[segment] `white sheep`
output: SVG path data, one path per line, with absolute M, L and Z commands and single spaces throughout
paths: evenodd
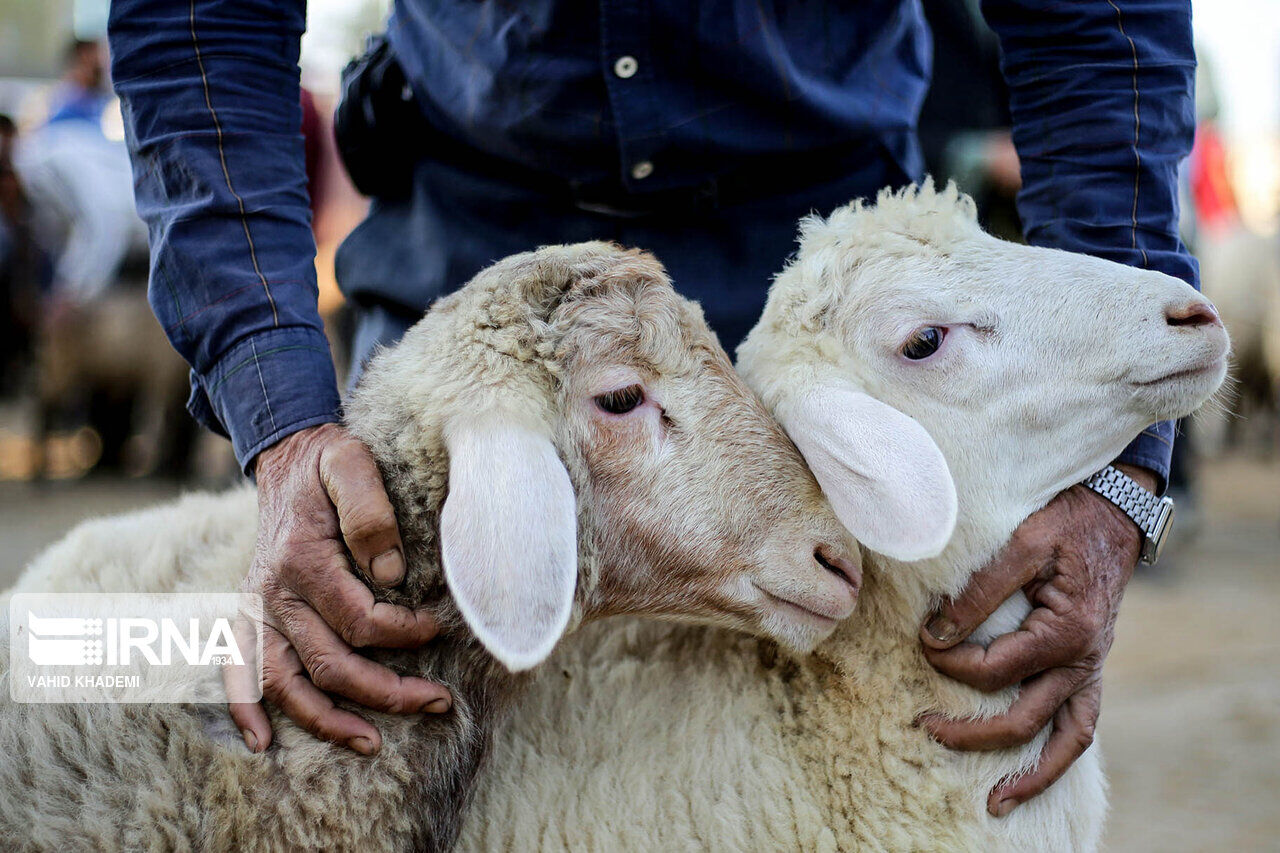
M 1220 324 L 1169 326 L 1165 312 L 1202 299 L 1192 288 L 1167 276 L 1063 252 L 1002 242 L 979 231 L 970 199 L 928 185 L 803 222 L 799 254 L 774 283 L 763 317 L 739 351 L 739 368 L 794 438 L 842 518 L 863 544 L 865 582 L 858 613 L 807 658 L 782 652 L 771 642 L 720 631 L 626 620 L 592 625 L 557 650 L 518 718 L 499 739 L 458 843 L 462 850 L 722 850 L 726 851 L 1087 850 L 1097 847 L 1106 809 L 1105 782 L 1096 748 L 1089 750 L 1055 785 L 1002 820 L 987 816 L 986 795 L 997 782 L 1034 764 L 1047 732 L 1023 748 L 981 753 L 950 752 L 912 723 L 935 708 L 957 717 L 991 716 L 1008 708 L 1016 691 L 987 696 L 937 674 L 923 658 L 917 630 L 938 598 L 955 592 L 994 554 L 1026 516 L 1109 461 L 1150 421 L 1187 414 L 1207 398 L 1223 378 L 1227 340 Z M 1019 593 L 976 633 L 979 642 L 1017 626 L 1030 607 Z M 903 344 L 928 326 L 946 330 L 936 354 L 918 362 L 902 356 Z M 856 509 L 870 501 L 895 507 L 873 517 Z M 921 560 L 942 539 L 946 549 Z
M 372 759 L 315 739 L 272 710 L 276 741 L 265 754 L 249 754 L 220 705 L 16 704 L 9 700 L 7 631 L 0 652 L 0 838 L 9 850 L 436 850 L 450 847 L 484 754 L 528 677 L 511 673 L 538 664 L 569 625 L 616 613 L 640 613 L 705 621 L 756 631 L 796 648 L 811 647 L 852 611 L 860 573 L 857 546 L 836 519 L 795 448 L 736 374 L 695 306 L 675 295 L 659 265 L 649 256 L 598 243 L 550 248 L 504 260 L 440 303 L 394 347 L 375 358 L 348 407 L 348 424 L 373 450 L 396 508 L 410 569 L 403 587 L 377 594 L 390 602 L 431 608 L 446 629 L 442 638 L 421 651 L 378 651 L 372 656 L 394 669 L 446 683 L 455 703 L 445 715 L 370 715 L 382 733 L 384 748 Z M 254 493 L 244 489 L 220 496 L 196 495 L 164 507 L 83 525 L 33 563 L 13 591 L 231 591 L 243 580 L 252 558 L 256 524 Z

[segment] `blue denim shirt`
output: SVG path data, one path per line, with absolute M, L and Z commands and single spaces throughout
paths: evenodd
M 916 177 L 922 169 L 913 129 L 929 73 L 927 30 L 917 0 L 866 0 L 857 4 L 658 1 L 575 4 L 546 0 L 510 3 L 397 0 L 388 35 L 431 124 L 455 143 L 553 180 L 609 185 L 638 198 L 756 169 L 786 176 L 790 166 L 872 150 L 813 195 L 779 193 L 789 204 L 740 205 L 733 215 L 709 224 L 678 216 L 608 224 L 579 210 L 549 208 L 518 187 L 514 204 L 480 175 L 427 159 L 419 166 L 411 201 L 375 204 L 373 215 L 339 265 L 345 291 L 419 310 L 487 260 L 540 243 L 607 235 L 653 249 L 669 264 L 682 291 L 703 301 L 711 319 L 755 266 L 691 267 L 687 278 L 673 262 L 711 254 L 698 228 L 719 229 L 780 268 L 790 241 L 754 240 L 752 215 L 781 210 L 787 216 Z M 113 0 L 110 21 L 114 84 L 122 101 L 140 211 L 152 231 L 151 301 L 172 342 L 193 367 L 192 412 L 206 425 L 230 436 L 242 465 L 286 434 L 339 417 L 339 396 L 319 318 L 301 141 L 297 60 L 305 3 L 279 0 Z M 1197 268 L 1177 237 L 1176 171 L 1192 144 L 1194 58 L 1189 0 L 986 0 L 983 11 L 1001 39 L 1025 186 L 1018 202 L 1029 241 L 1163 271 L 1196 284 Z M 1172 426 L 1160 423 L 1139 436 L 1122 459 L 1167 473 Z M 768 282 L 755 280 L 719 329 L 730 344 Z

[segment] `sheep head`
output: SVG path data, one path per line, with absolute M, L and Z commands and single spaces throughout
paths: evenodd
M 935 556 L 949 543 L 955 518 L 1007 534 L 1017 522 L 1058 492 L 1108 463 L 1139 432 L 1154 421 L 1187 415 L 1207 399 L 1224 378 L 1228 340 L 1210 305 L 1193 289 L 1175 278 L 1091 257 L 1002 241 L 980 231 L 972 201 L 950 186 L 941 193 L 930 183 L 895 194 L 884 190 L 873 207 L 857 203 L 802 222 L 799 254 L 775 280 L 763 317 L 739 350 L 739 369 L 795 439 L 840 515 L 865 547 L 903 561 Z M 885 513 L 841 512 L 878 494 Z M 974 549 L 972 536 L 957 547 Z
M 439 555 L 447 588 L 469 628 L 496 658 L 513 670 L 529 668 L 545 658 L 577 612 L 586 619 L 629 612 L 726 625 L 765 634 L 795 648 L 810 648 L 853 610 L 861 574 L 858 548 L 837 520 L 794 446 L 737 374 L 695 305 L 676 295 L 660 265 L 648 254 L 592 243 L 548 248 L 502 260 L 441 301 L 394 347 L 372 361 L 348 408 L 352 429 L 370 444 L 386 472 L 403 471 L 438 503 Z

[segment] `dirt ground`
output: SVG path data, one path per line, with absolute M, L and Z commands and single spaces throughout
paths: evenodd
M 1106 849 L 1117 851 L 1280 851 L 1280 465 L 1233 459 L 1203 467 L 1198 536 L 1154 576 L 1139 578 L 1128 591 L 1104 679 L 1103 711 L 1099 736 L 1111 780 L 1113 808 Z
M 1204 467 L 1196 538 L 1157 570 L 1138 577 L 1129 590 L 1106 674 L 1103 713 L 1099 738 L 1111 778 L 1113 811 L 1107 837 L 1108 851 L 1280 851 L 1280 464 L 1237 458 Z M 175 495 L 176 487 L 136 481 L 93 479 L 49 484 L 0 483 L 0 589 L 8 585 L 36 552 L 83 518 L 147 505 Z

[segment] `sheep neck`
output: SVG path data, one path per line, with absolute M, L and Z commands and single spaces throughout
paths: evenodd
M 484 650 L 468 629 L 446 588 L 441 563 L 438 520 L 449 488 L 447 457 L 442 441 L 421 442 L 421 435 L 438 436 L 438 432 L 417 424 L 412 431 L 390 423 L 364 423 L 353 428 L 373 451 L 399 524 L 407 566 L 406 580 L 392 591 L 372 587 L 379 600 L 431 610 L 441 625 L 441 636 L 417 650 L 379 650 L 372 656 L 400 673 L 419 676 L 445 685 L 453 695 L 453 708 L 447 714 L 395 719 L 383 716 L 378 722 L 388 746 L 393 742 L 415 772 L 404 805 L 417 816 L 413 822 L 427 833 L 418 840 L 418 849 L 448 849 L 455 837 L 494 739 L 531 681 L 528 675 L 510 673 Z M 595 578 L 598 560 L 593 547 L 579 547 L 580 578 Z M 414 442 L 404 436 L 419 436 Z
M 452 694 L 453 706 L 446 714 L 375 715 L 375 721 L 383 735 L 385 752 L 393 751 L 410 771 L 402 806 L 415 832 L 414 849 L 448 850 L 453 844 L 494 738 L 521 694 L 527 679 L 507 671 L 481 647 L 467 628 L 446 588 L 441 564 L 438 525 L 447 490 L 448 470 L 443 444 L 415 446 L 403 436 L 424 432 L 395 429 L 380 431 L 367 422 L 353 427 L 374 453 L 399 524 L 406 565 L 405 582 L 391 590 L 370 585 L 377 599 L 405 606 L 430 609 L 442 628 L 439 636 L 425 647 L 409 650 L 374 650 L 369 656 L 402 675 L 418 676 L 444 685 Z
M 929 560 L 903 563 L 872 552 L 864 552 L 864 583 L 857 614 L 845 622 L 817 653 L 842 670 L 852 671 L 876 660 L 892 660 L 892 665 L 913 674 L 910 680 L 919 710 L 936 709 L 961 716 L 1004 710 L 1013 693 L 981 694 L 937 674 L 924 659 L 919 638 L 920 627 L 939 600 L 962 589 L 970 577 L 990 561 L 1034 507 L 1006 507 L 1006 512 L 975 514 L 962 504 L 953 539 L 941 555 Z M 1000 626 L 995 618 L 983 628 L 1009 630 L 1022 620 L 1029 605 L 1003 617 L 1016 619 L 1013 624 Z M 979 630 L 973 639 L 986 641 L 989 635 Z
M 916 727 L 915 720 L 924 712 L 939 711 L 957 717 L 994 714 L 1006 710 L 1015 693 L 1011 690 L 986 695 L 938 674 L 925 660 L 919 638 L 920 626 L 940 596 L 963 586 L 968 577 L 992 558 L 1027 513 L 1019 511 L 976 518 L 962 506 L 956 532 L 946 551 L 930 561 L 903 563 L 864 551 L 864 582 L 857 613 L 820 646 L 804 668 L 808 683 L 791 688 L 811 712 L 795 724 L 791 745 L 804 759 L 799 766 L 823 768 L 821 751 L 830 747 L 832 731 L 848 741 L 845 756 L 878 756 L 887 749 L 913 767 L 941 769 L 949 759 L 945 753 Z M 983 810 L 962 776 L 942 776 L 960 784 L 945 800 L 950 822 L 962 826 Z M 916 780 L 913 769 L 900 773 L 874 764 L 867 768 L 862 780 L 883 779 L 886 797 L 898 785 L 911 786 Z M 995 754 L 972 759 L 973 766 L 1017 766 L 1022 756 Z M 808 781 L 819 788 L 839 787 L 843 783 L 821 769 Z M 861 796 L 850 790 L 844 799 L 838 792 L 831 802 L 857 802 Z

